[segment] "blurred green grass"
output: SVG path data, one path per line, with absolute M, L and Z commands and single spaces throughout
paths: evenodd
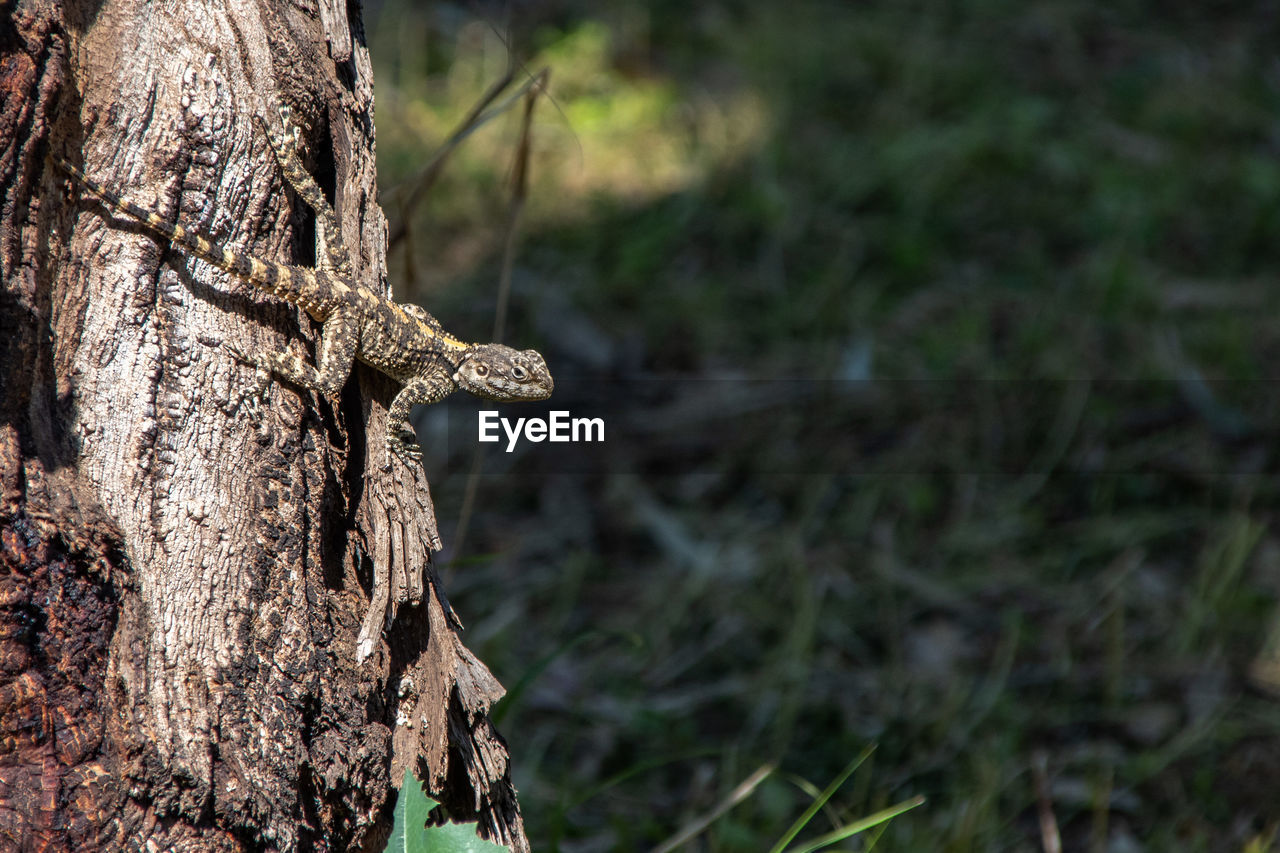
M 829 828 L 921 793 L 929 802 L 888 824 L 877 850 L 1040 850 L 1042 843 L 1031 763 L 1045 755 L 1051 809 L 1067 850 L 1272 850 L 1280 819 L 1280 708 L 1275 704 L 1280 547 L 1273 532 L 1277 490 L 1270 380 L 1279 348 L 1274 272 L 1280 259 L 1280 106 L 1275 19 L 1267 6 L 1071 2 L 795 3 L 530 3 L 513 6 L 512 48 L 528 69 L 550 66 L 553 101 L 538 105 L 531 192 L 518 257 L 508 342 L 542 348 L 558 377 L 664 374 L 914 380 L 848 425 L 854 469 L 781 476 L 770 455 L 797 454 L 811 472 L 843 453 L 798 404 L 776 411 L 776 448 L 725 452 L 711 473 L 684 475 L 660 458 L 637 457 L 630 474 L 484 478 L 464 557 L 446 580 L 472 646 L 508 686 L 536 672 L 505 720 L 531 837 L 541 850 L 646 850 L 713 806 L 765 760 L 782 769 L 695 842 L 695 850 L 763 850 L 846 762 L 873 741 L 880 748 L 830 804 Z M 501 29 L 471 7 L 393 1 L 370 9 L 370 44 L 377 69 L 380 166 L 388 189 L 420 168 L 509 60 Z M 412 222 L 412 256 L 393 250 L 394 286 L 471 339 L 489 333 L 518 119 L 514 112 L 467 139 Z M 434 482 L 445 535 L 461 506 L 465 475 Z M 966 405 L 940 411 L 935 397 L 959 386 Z

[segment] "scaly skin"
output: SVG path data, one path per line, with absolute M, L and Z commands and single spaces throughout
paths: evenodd
M 338 395 L 348 377 L 355 358 L 392 377 L 402 385 L 389 410 L 387 445 L 390 451 L 412 461 L 421 456 L 408 420 L 412 405 L 436 403 L 458 388 L 484 398 L 502 402 L 543 400 L 550 396 L 554 384 L 543 357 L 533 349 L 520 351 L 497 343 L 471 344 L 449 335 L 427 311 L 416 305 L 396 303 L 382 295 L 383 285 L 371 288 L 359 282 L 341 237 L 334 212 L 297 155 L 298 133 L 291 125 L 287 108 L 280 108 L 285 134 L 278 135 L 262 122 L 283 174 L 300 197 L 314 210 L 325 251 L 316 269 L 278 263 L 215 245 L 208 237 L 164 220 L 155 213 L 127 201 L 63 159 L 54 161 L 108 206 L 197 257 L 265 291 L 296 303 L 322 325 L 315 367 L 289 353 L 272 353 L 250 356 L 228 347 L 236 358 L 256 368 L 254 398 L 263 398 L 273 375 L 331 397 Z

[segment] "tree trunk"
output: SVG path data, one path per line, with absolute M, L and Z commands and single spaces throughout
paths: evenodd
M 222 346 L 312 354 L 315 326 L 302 312 L 172 248 L 98 204 L 45 158 L 60 155 L 127 199 L 233 248 L 286 262 L 310 263 L 316 250 L 311 216 L 285 186 L 257 118 L 275 121 L 277 103 L 290 104 L 314 175 L 333 201 L 363 284 L 385 291 L 385 219 L 376 204 L 371 69 L 358 9 L 338 0 L 299 3 L 108 0 L 100 3 L 27 0 L 0 12 L 0 262 L 3 266 L 0 408 L 0 849 L 381 849 L 389 830 L 396 787 L 410 766 L 456 818 L 478 819 L 489 838 L 527 850 L 504 745 L 486 715 L 502 688 L 458 640 L 457 624 L 426 560 L 439 543 L 423 471 L 383 462 L 382 427 L 392 388 L 384 378 L 359 368 L 336 402 L 276 383 L 258 425 L 233 404 L 253 375 Z

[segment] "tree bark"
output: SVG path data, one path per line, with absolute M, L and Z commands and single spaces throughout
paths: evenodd
M 165 245 L 91 199 L 45 158 L 56 153 L 140 206 L 208 233 L 223 245 L 288 262 L 309 263 L 316 250 L 310 214 L 290 198 L 256 117 L 273 122 L 277 103 L 289 104 L 302 131 L 309 167 L 333 201 L 363 283 L 386 291 L 386 223 L 376 203 L 371 69 L 358 8 L 337 0 L 309 3 L 112 0 L 74 3 L 28 0 L 0 11 L 0 254 L 4 283 L 0 320 L 0 849 L 379 850 L 389 831 L 396 787 L 410 766 L 454 817 L 477 820 L 489 838 L 527 850 L 503 742 L 486 715 L 502 688 L 465 648 L 427 559 L 440 545 L 422 469 L 384 465 L 383 431 L 390 381 L 359 368 L 337 402 L 276 384 L 259 426 L 232 403 L 253 375 L 225 349 L 313 351 L 314 325 L 305 314 Z

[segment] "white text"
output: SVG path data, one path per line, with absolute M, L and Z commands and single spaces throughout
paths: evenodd
M 544 441 L 557 442 L 604 442 L 604 418 L 571 418 L 569 411 L 550 411 L 548 419 L 536 417 L 516 419 L 513 424 L 511 420 L 500 416 L 495 410 L 479 411 L 478 428 L 478 440 L 483 443 L 495 443 L 501 440 L 498 430 L 499 424 L 507 438 L 506 452 L 512 452 L 522 434 L 526 440 L 536 443 Z

